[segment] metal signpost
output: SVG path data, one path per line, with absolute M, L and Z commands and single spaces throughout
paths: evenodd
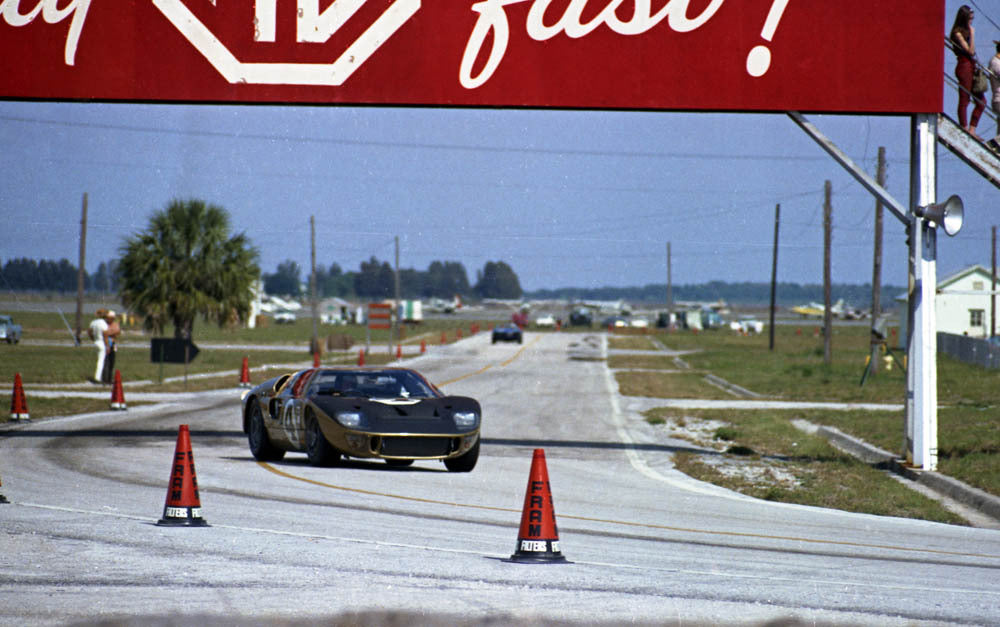
M 654 3 L 635 0 L 377 0 L 210 2 L 203 0 L 1 0 L 0 5 L 0 56 L 13 60 L 0 75 L 0 98 L 159 102 L 357 104 L 456 107 L 515 107 L 616 110 L 785 112 L 909 227 L 913 278 L 911 285 L 907 398 L 907 458 L 914 465 L 932 470 L 936 459 L 936 355 L 934 305 L 936 244 L 935 199 L 936 115 L 942 110 L 944 3 L 882 0 L 876 10 L 892 17 L 892 29 L 873 17 L 871 1 L 793 2 L 786 0 L 664 0 Z M 856 166 L 803 116 L 804 112 L 913 115 L 911 197 L 908 210 Z

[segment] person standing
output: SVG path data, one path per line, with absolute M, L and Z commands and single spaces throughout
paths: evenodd
M 955 75 L 959 82 L 958 121 L 964 130 L 977 137 L 976 128 L 986 104 L 982 95 L 973 95 L 973 81 L 976 65 L 975 30 L 972 25 L 974 17 L 974 11 L 967 5 L 962 5 L 958 10 L 949 38 L 957 58 Z M 971 119 L 967 118 L 967 109 L 971 98 L 974 103 Z
M 991 59 L 988 65 L 990 83 L 992 98 L 992 107 L 997 116 L 997 133 L 995 137 L 987 142 L 990 148 L 996 152 L 1000 152 L 1000 40 L 994 40 L 996 53 Z
M 88 336 L 94 343 L 97 349 L 97 361 L 94 376 L 89 380 L 93 383 L 101 383 L 107 351 L 107 338 L 105 334 L 108 328 L 108 324 L 105 318 L 108 310 L 101 308 L 96 311 L 95 318 L 88 326 Z
M 118 338 L 121 332 L 121 329 L 116 317 L 116 313 L 112 310 L 108 310 L 104 318 L 108 328 L 105 330 L 104 334 L 107 339 L 106 346 L 106 356 L 101 378 L 101 383 L 110 384 L 113 382 L 113 377 L 115 366 Z

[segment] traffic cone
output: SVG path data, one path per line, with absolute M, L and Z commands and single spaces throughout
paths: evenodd
M 250 379 L 248 361 L 248 357 L 245 356 L 242 361 L 241 373 L 240 375 L 239 386 L 241 387 L 248 388 L 252 386 Z
M 440 342 L 441 345 L 445 345 L 447 343 L 447 339 L 446 332 L 443 331 L 441 335 Z
M 396 359 L 401 359 L 402 357 L 402 352 L 401 345 L 397 343 L 396 355 Z
M 420 349 L 420 353 L 422 354 L 426 353 L 426 340 L 421 340 Z
M 202 515 L 189 429 L 189 425 L 181 424 L 179 430 L 163 516 L 156 524 L 162 526 L 209 526 Z
M 456 339 L 462 339 L 463 335 L 462 336 L 462 331 L 459 327 L 459 329 L 456 329 Z
M 519 563 L 569 563 L 561 553 L 553 503 L 543 449 L 535 449 L 525 496 L 521 523 L 515 552 L 507 561 Z
M 30 420 L 30 417 L 23 388 L 22 379 L 20 373 L 16 373 L 12 393 L 10 419 L 15 421 L 20 420 Z
M 358 362 L 358 366 L 361 367 L 365 365 L 365 351 L 366 350 L 363 349 L 359 350 Z
M 115 410 L 127 410 L 127 406 L 124 397 L 121 375 L 120 374 L 120 370 L 116 369 L 110 402 L 110 409 Z

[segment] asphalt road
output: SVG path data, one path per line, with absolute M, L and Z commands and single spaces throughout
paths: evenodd
M 74 418 L 53 419 L 0 433 L 0 490 L 11 502 L 0 506 L 0 625 L 62 624 L 126 616 L 143 623 L 155 615 L 168 624 L 197 624 L 211 620 L 311 620 L 370 610 L 413 612 L 412 622 L 494 621 L 563 620 L 579 623 L 752 623 L 791 617 L 805 623 L 878 624 L 1000 623 L 1000 532 L 757 501 L 688 478 L 672 469 L 670 454 L 687 444 L 663 439 L 626 407 L 604 362 L 568 359 L 568 349 L 581 335 L 527 333 L 524 345 L 489 343 L 488 333 L 434 350 L 411 363 L 449 393 L 475 396 L 484 405 L 484 439 L 479 466 L 470 474 L 449 473 L 436 461 L 393 470 L 381 463 L 354 463 L 338 468 L 312 468 L 300 454 L 272 464 L 256 464 L 238 427 L 238 390 L 181 395 L 174 402 Z M 526 565 L 505 562 L 515 548 L 532 452 L 544 448 L 563 553 L 572 564 Z M 206 528 L 159 528 L 179 424 L 189 424 Z

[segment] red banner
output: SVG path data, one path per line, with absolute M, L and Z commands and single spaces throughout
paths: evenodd
M 222 0 L 0 0 L 0 97 L 19 99 L 75 99 L 208 102 L 264 102 L 732 111 L 818 111 L 872 113 L 940 112 L 942 102 L 944 2 L 923 0 L 642 0 Z

